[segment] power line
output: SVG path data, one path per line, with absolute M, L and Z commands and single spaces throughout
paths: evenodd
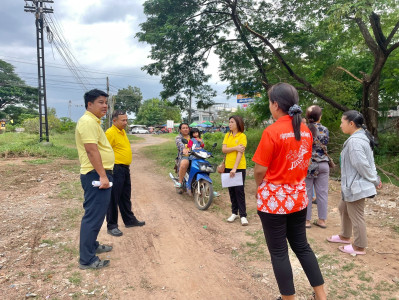
M 90 69 L 86 69 L 86 72 L 95 74 L 99 74 L 110 75 L 120 77 L 135 78 L 153 80 L 159 81 L 159 79 L 151 77 L 147 77 L 139 75 L 131 75 L 119 73 L 111 72 L 107 72 L 100 70 Z M 0 55 L 0 57 L 6 57 L 8 61 L 17 62 L 25 64 L 28 64 L 35 65 L 36 63 L 24 60 L 20 58 L 14 57 L 9 57 L 12 58 L 17 58 L 15 59 L 8 59 L 9 56 Z M 62 69 L 70 69 L 62 65 L 50 63 L 45 65 L 48 67 Z

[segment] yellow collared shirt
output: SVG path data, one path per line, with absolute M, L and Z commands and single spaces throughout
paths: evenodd
M 223 144 L 227 144 L 225 145 L 229 148 L 235 147 L 241 144 L 245 147 L 247 146 L 247 139 L 245 134 L 240 132 L 239 132 L 234 136 L 230 132 L 225 135 L 222 145 Z M 225 167 L 231 169 L 234 167 L 237 156 L 238 151 L 234 151 L 226 154 Z M 244 153 L 243 152 L 243 156 L 242 156 L 238 166 L 237 169 L 246 169 L 246 161 Z
M 80 172 L 82 174 L 86 174 L 94 169 L 88 157 L 85 149 L 84 144 L 97 144 L 98 149 L 100 153 L 102 162 L 104 169 L 108 170 L 112 170 L 114 166 L 115 157 L 114 152 L 103 130 L 100 125 L 101 123 L 100 119 L 90 112 L 86 111 L 84 115 L 80 118 L 76 126 L 75 135 L 75 139 L 79 157 L 80 165 L 81 165 Z
M 120 130 L 113 124 L 105 133 L 108 140 L 110 144 L 114 151 L 115 157 L 115 164 L 119 164 L 130 165 L 132 161 L 132 155 L 131 146 L 124 129 Z

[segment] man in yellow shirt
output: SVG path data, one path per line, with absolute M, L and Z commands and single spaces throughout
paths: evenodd
M 80 176 L 82 187 L 84 191 L 84 201 L 83 205 L 85 212 L 81 222 L 80 237 L 80 254 L 79 267 L 82 269 L 98 269 L 108 266 L 111 261 L 107 260 L 101 261 L 95 254 L 111 251 L 113 247 L 99 244 L 97 237 L 103 223 L 111 197 L 112 172 L 115 159 L 113 150 L 107 139 L 103 130 L 100 125 L 102 117 L 106 114 L 108 105 L 107 100 L 108 95 L 102 91 L 95 89 L 85 93 L 84 97 L 86 110 L 85 114 L 78 121 L 75 132 L 76 143 L 81 167 L 80 170 Z M 95 187 L 92 183 L 94 181 L 99 181 L 99 186 Z
M 106 136 L 114 151 L 115 157 L 115 161 L 113 177 L 114 180 L 113 185 L 110 204 L 107 213 L 107 233 L 114 236 L 122 236 L 123 234 L 118 227 L 118 206 L 124 223 L 127 228 L 137 226 L 144 226 L 146 222 L 137 220 L 131 208 L 131 190 L 130 167 L 132 160 L 132 154 L 131 147 L 124 128 L 126 127 L 128 120 L 127 114 L 123 111 L 119 110 L 115 110 L 112 116 L 113 124 L 106 132 Z

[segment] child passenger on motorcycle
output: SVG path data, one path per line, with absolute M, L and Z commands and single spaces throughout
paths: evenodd
M 190 149 L 192 149 L 193 145 L 195 145 L 195 149 L 202 148 L 204 148 L 204 144 L 202 139 L 201 138 L 201 134 L 198 128 L 192 128 L 190 131 L 190 140 L 188 143 L 187 147 Z

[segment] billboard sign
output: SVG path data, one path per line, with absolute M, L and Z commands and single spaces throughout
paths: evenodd
M 167 126 L 166 126 L 169 130 L 169 128 L 172 129 L 174 128 L 174 121 L 172 120 L 167 120 Z
M 237 97 L 237 103 L 240 104 L 248 103 L 252 103 L 254 102 L 254 98 L 251 97 L 247 95 L 243 94 L 238 94 Z M 253 97 L 261 97 L 261 95 L 260 93 L 256 93 Z

